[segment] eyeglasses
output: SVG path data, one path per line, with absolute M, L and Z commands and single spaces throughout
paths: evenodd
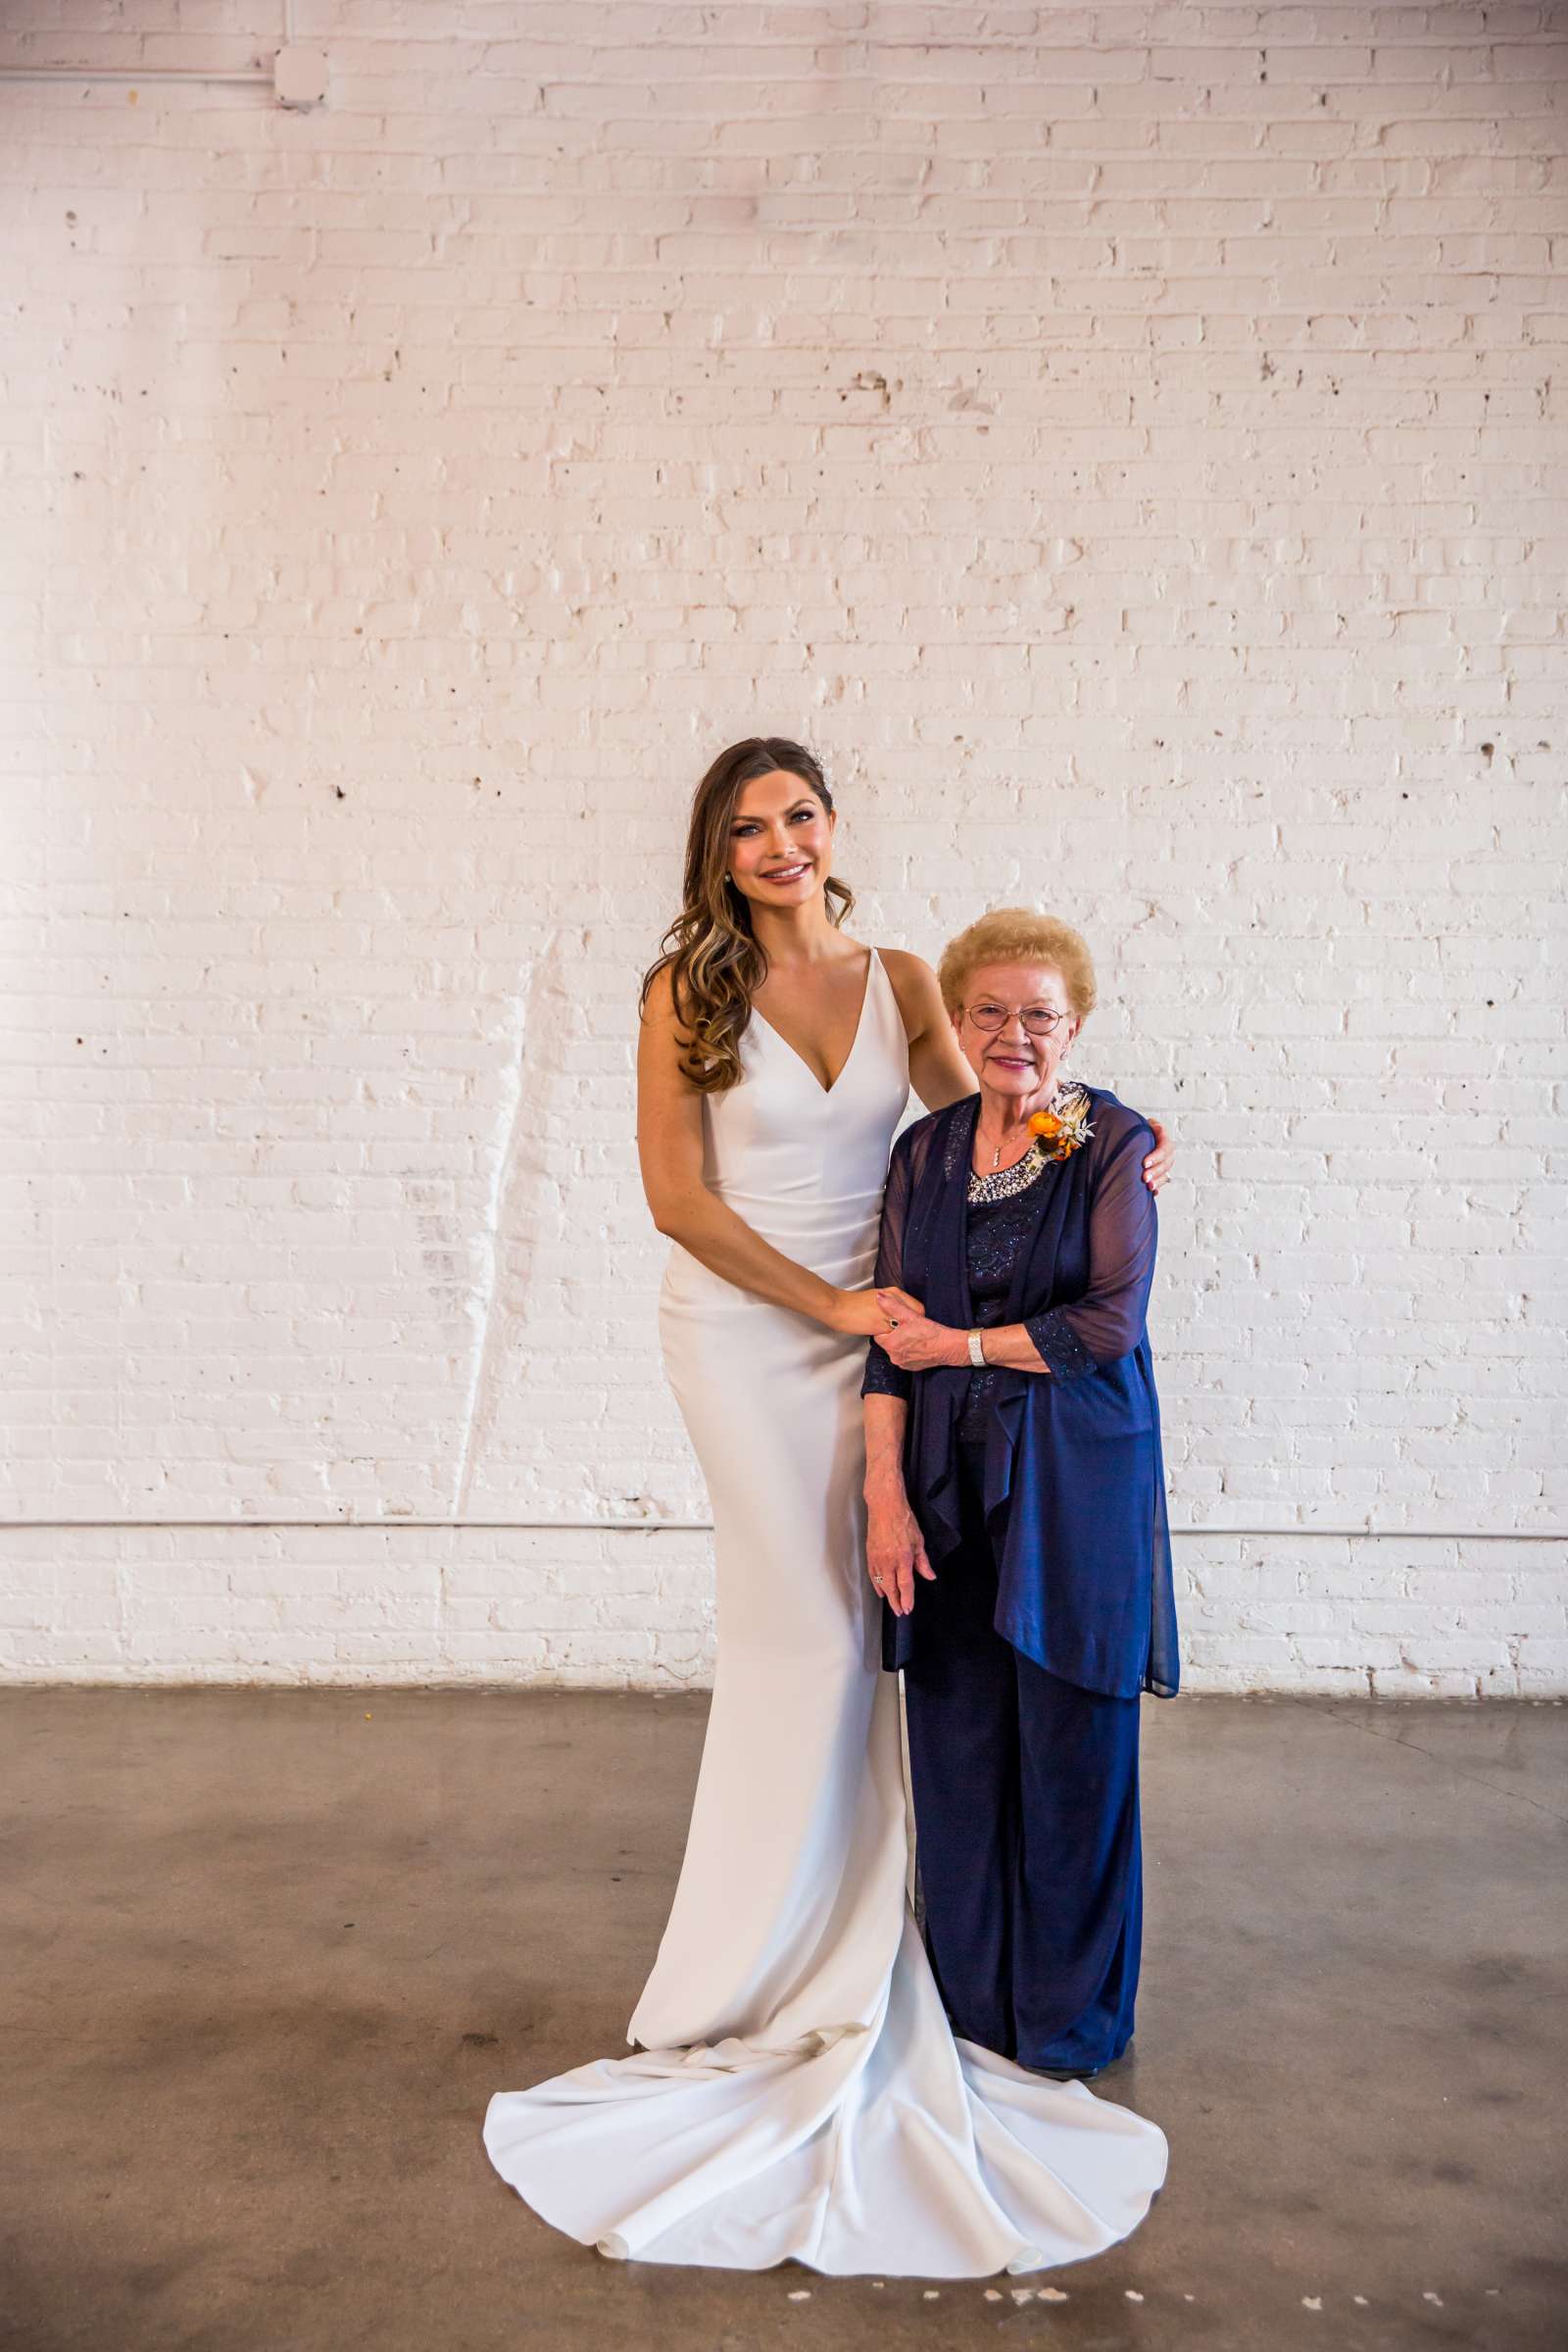
M 1016 1013 L 991 1001 L 983 1001 L 966 1008 L 967 1016 L 976 1028 L 985 1033 L 999 1033 L 1013 1016 L 1019 1018 L 1027 1035 L 1037 1038 L 1048 1037 L 1070 1015 L 1054 1007 L 1036 1005 L 1023 1008 Z

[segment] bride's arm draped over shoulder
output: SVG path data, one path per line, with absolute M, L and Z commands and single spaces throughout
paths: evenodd
M 911 1088 L 928 1109 L 936 1110 L 976 1092 L 975 1075 L 960 1049 L 941 996 L 935 971 L 917 956 L 904 950 L 884 949 L 880 953 L 903 1016 L 907 1039 Z
M 638 1149 L 643 1185 L 656 1227 L 723 1279 L 772 1304 L 793 1309 L 841 1334 L 870 1336 L 888 1328 L 872 1291 L 844 1292 L 776 1250 L 720 1200 L 705 1183 L 702 1098 L 678 1066 L 678 1029 L 667 972 L 660 972 L 653 985 L 641 1020 L 638 1055 Z
M 884 949 L 879 952 L 896 994 L 907 1037 L 911 1086 L 927 1109 L 939 1109 L 976 1091 L 975 1075 L 959 1047 L 943 1001 L 935 972 L 921 958 L 906 950 Z M 1157 1194 L 1167 1180 L 1175 1158 L 1175 1148 L 1159 1120 L 1148 1117 L 1155 1146 L 1143 1162 L 1142 1177 L 1152 1193 Z

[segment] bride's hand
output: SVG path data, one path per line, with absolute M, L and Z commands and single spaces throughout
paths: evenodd
M 897 1494 L 867 1497 L 867 1575 L 873 1588 L 897 1615 L 908 1614 L 913 1605 L 915 1574 L 933 1582 L 936 1577 L 927 1557 L 920 1530 L 901 1484 Z
M 828 1327 L 843 1336 L 883 1339 L 889 1328 L 889 1318 L 880 1303 L 875 1290 L 838 1291 Z
M 1164 1127 L 1159 1121 L 1151 1118 L 1147 1121 L 1155 1138 L 1155 1148 L 1144 1160 L 1142 1170 L 1143 1179 L 1151 1192 L 1157 1196 L 1170 1174 L 1176 1153 L 1176 1148 L 1170 1140 Z

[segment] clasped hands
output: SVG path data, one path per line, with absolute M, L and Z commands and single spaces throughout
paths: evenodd
M 922 1303 L 897 1287 L 876 1290 L 875 1298 L 891 1328 L 872 1335 L 894 1363 L 906 1371 L 965 1365 L 969 1360 L 966 1332 L 927 1318 Z

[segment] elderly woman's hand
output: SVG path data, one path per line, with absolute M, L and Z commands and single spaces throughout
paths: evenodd
M 866 1561 L 869 1582 L 897 1615 L 908 1614 L 913 1604 L 915 1575 L 934 1582 L 935 1572 L 930 1566 L 919 1528 L 901 1480 L 868 1494 Z
M 895 1364 L 909 1372 L 968 1362 L 967 1336 L 963 1331 L 932 1321 L 925 1314 L 920 1302 L 895 1287 L 876 1291 L 877 1302 L 887 1317 L 890 1329 L 878 1335 L 878 1342 Z

